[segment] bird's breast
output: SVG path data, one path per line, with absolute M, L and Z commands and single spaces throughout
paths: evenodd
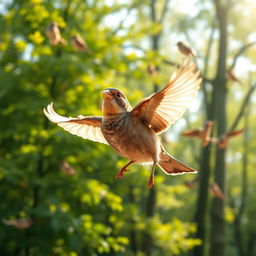
M 104 137 L 108 142 L 118 153 L 127 158 L 139 162 L 151 162 L 156 159 L 160 148 L 160 144 L 159 139 L 152 129 L 146 127 L 144 123 L 137 119 L 134 120 L 128 113 L 118 118 L 114 118 L 103 120 L 103 125 L 102 129 Z

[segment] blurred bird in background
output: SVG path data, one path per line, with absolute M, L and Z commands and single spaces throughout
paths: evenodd
M 224 149 L 227 148 L 230 138 L 235 137 L 233 136 L 237 136 L 243 133 L 244 129 L 239 129 L 241 130 L 236 130 L 228 132 L 227 134 L 223 135 L 218 138 L 215 137 L 211 138 L 211 142 L 216 143 L 218 144 L 218 148 L 220 149 Z
M 223 200 L 225 199 L 225 195 L 224 194 L 217 183 L 214 183 L 210 185 L 209 190 L 212 196 L 220 199 Z
M 91 53 L 91 52 L 88 46 L 82 37 L 78 34 L 77 34 L 73 36 L 72 37 L 72 42 L 71 42 L 73 47 L 77 50 L 79 51 L 83 51 L 87 53 Z
M 133 109 L 123 93 L 117 89 L 113 88 L 109 88 L 103 91 L 103 106 L 102 104 L 103 117 L 97 116 L 80 117 L 75 118 L 60 116 L 54 111 L 52 103 L 48 105 L 44 112 L 48 119 L 71 133 L 79 136 L 83 138 L 111 145 L 121 156 L 128 158 L 131 161 L 123 167 L 116 175 L 117 178 L 122 178 L 124 172 L 128 171 L 127 167 L 134 163 L 146 163 L 153 164 L 150 177 L 148 181 L 148 187 L 151 188 L 154 183 L 154 173 L 157 164 L 162 171 L 169 175 L 175 175 L 187 173 L 197 173 L 196 170 L 186 165 L 167 153 L 161 144 L 158 135 L 167 130 L 177 119 L 181 118 L 191 102 L 197 95 L 201 81 L 199 77 L 199 71 L 195 72 L 195 65 L 183 67 L 172 75 L 168 83 L 163 89 L 139 102 Z
M 195 129 L 183 132 L 182 135 L 182 136 L 191 137 L 196 137 L 200 139 L 202 147 L 204 147 L 208 145 L 208 144 L 211 140 L 210 136 L 212 131 L 213 123 L 212 121 L 206 121 L 205 125 L 203 129 Z
M 156 67 L 152 64 L 148 64 L 147 67 L 147 71 L 149 75 L 154 76 L 156 74 L 157 74 L 158 71 L 157 71 Z
M 187 188 L 191 189 L 195 189 L 198 182 L 199 182 L 200 176 L 197 176 L 197 177 L 191 180 L 188 180 L 184 182 L 184 184 Z
M 241 82 L 236 76 L 232 68 L 229 68 L 227 71 L 226 75 L 227 79 L 228 80 L 234 82 L 241 83 Z
M 61 44 L 66 45 L 67 42 L 61 37 L 61 34 L 59 29 L 58 24 L 57 22 L 51 22 L 46 30 L 46 32 L 45 32 L 50 41 L 50 42 L 52 45 L 56 45 L 60 43 Z
M 32 220 L 28 218 L 20 218 L 22 219 L 10 220 L 6 220 L 4 219 L 2 220 L 5 225 L 12 226 L 18 229 L 20 229 L 20 230 L 29 228 L 32 224 Z
M 178 42 L 177 45 L 179 50 L 183 55 L 187 56 L 198 57 L 195 51 L 189 46 L 188 46 L 181 42 Z
M 67 162 L 63 161 L 60 166 L 60 168 L 63 174 L 68 175 L 74 175 L 76 174 L 76 170 Z

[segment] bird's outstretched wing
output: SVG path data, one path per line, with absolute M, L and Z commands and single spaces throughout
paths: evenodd
M 194 129 L 196 130 L 189 130 L 182 133 L 182 136 L 195 137 L 199 137 L 201 135 L 202 131 L 198 129 Z
M 163 89 L 147 98 L 143 99 L 131 112 L 131 116 L 137 116 L 144 122 L 157 133 L 161 133 L 168 129 L 174 122 L 182 116 L 187 109 L 192 100 L 194 99 L 198 92 L 200 83 L 201 83 L 201 78 L 199 78 L 199 71 L 195 73 L 195 65 L 187 67 L 183 67 L 178 71 L 173 74 L 168 83 Z
M 53 104 L 52 103 L 47 106 L 47 108 L 43 110 L 48 119 L 72 134 L 82 137 L 82 138 L 106 144 L 108 144 L 103 135 L 101 129 L 102 117 L 93 117 L 95 116 L 87 117 L 77 117 L 79 118 L 65 117 L 60 115 L 55 112 L 53 108 Z
M 228 132 L 226 136 L 229 137 L 235 136 L 239 135 L 244 132 L 244 129 L 239 129 L 241 130 L 237 130 Z

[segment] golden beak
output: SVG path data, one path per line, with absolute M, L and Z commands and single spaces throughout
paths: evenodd
M 111 93 L 107 88 L 106 90 L 102 91 L 103 97 L 105 99 L 112 99 L 113 97 Z

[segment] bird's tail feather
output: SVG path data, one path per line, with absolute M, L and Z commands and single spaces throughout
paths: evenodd
M 196 173 L 198 172 L 194 169 L 186 165 L 180 161 L 176 159 L 172 156 L 166 152 L 165 153 L 164 148 L 160 154 L 160 159 L 158 163 L 159 166 L 162 170 L 164 172 L 168 175 L 179 175 L 192 173 Z

